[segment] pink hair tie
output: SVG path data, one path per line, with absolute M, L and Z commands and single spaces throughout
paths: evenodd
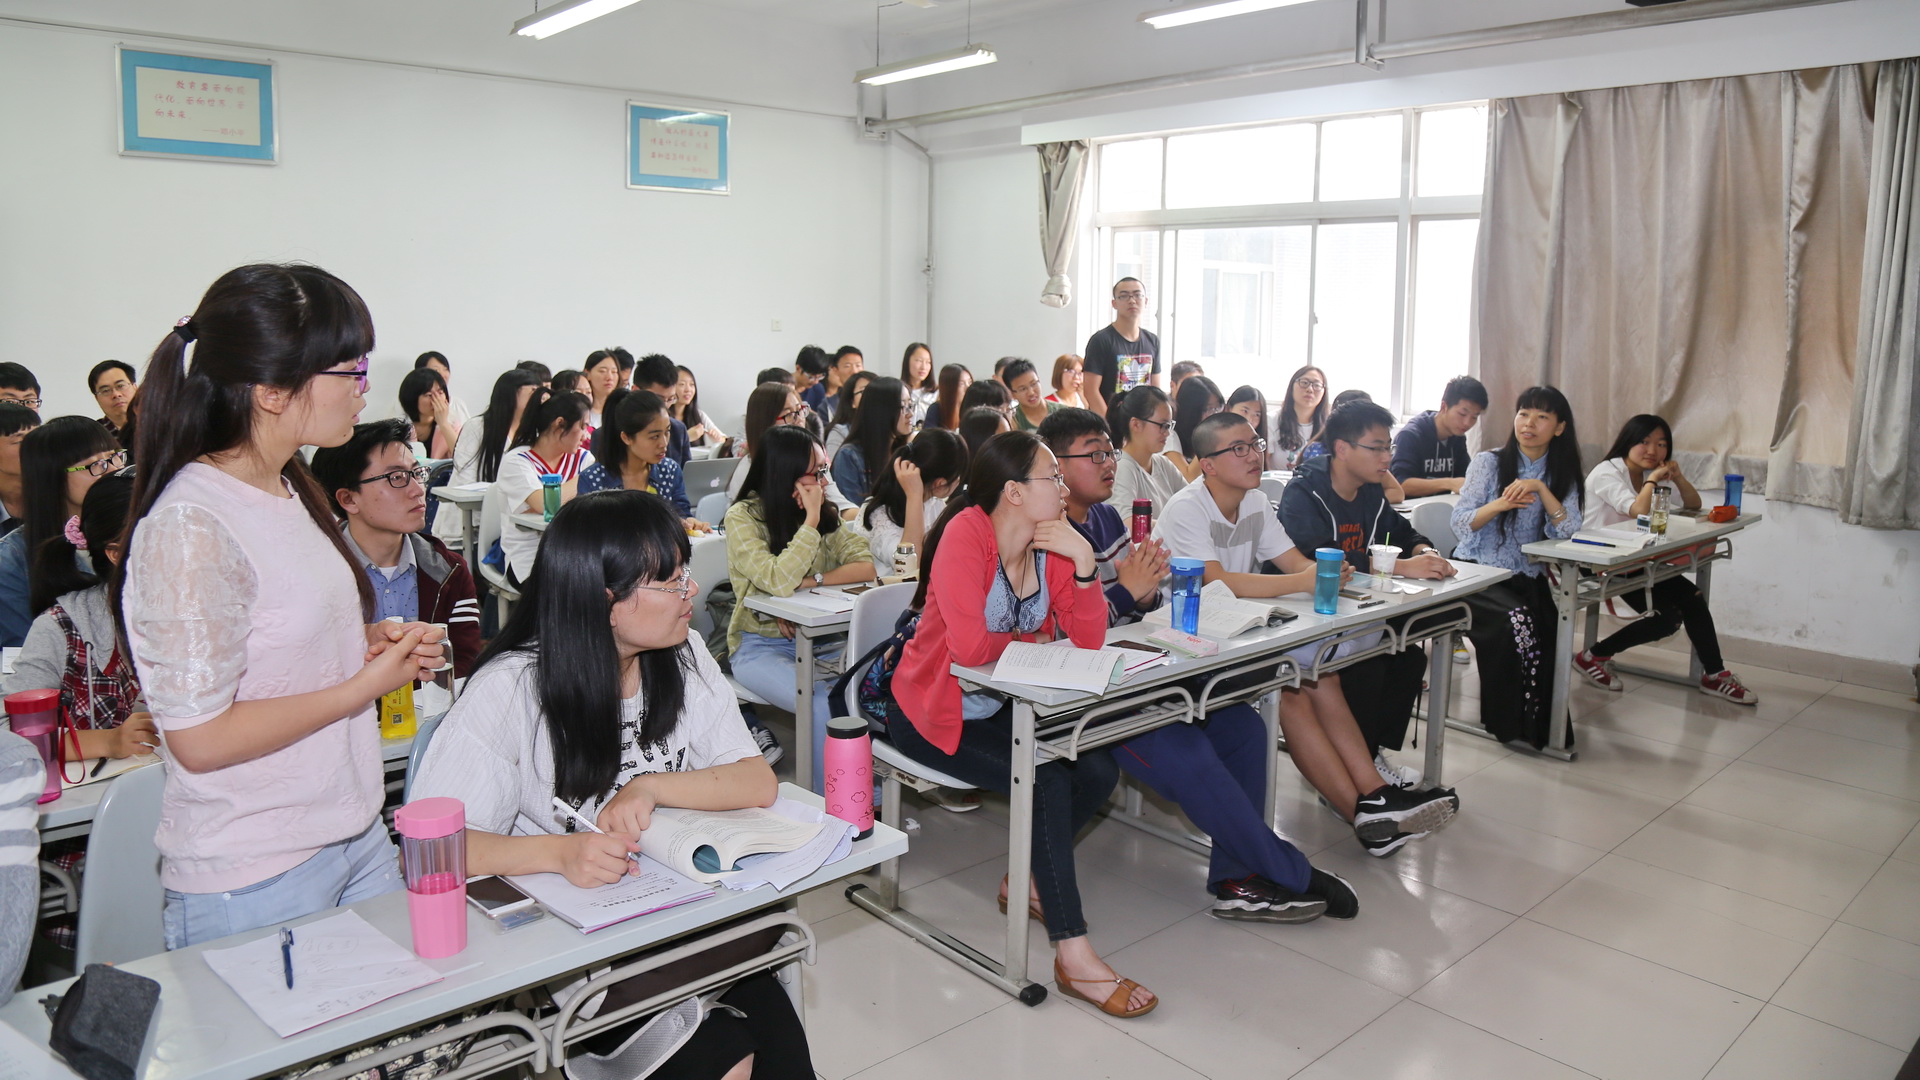
M 88 547 L 86 539 L 80 525 L 80 518 L 76 515 L 68 518 L 63 529 L 64 538 L 78 551 L 87 551 Z

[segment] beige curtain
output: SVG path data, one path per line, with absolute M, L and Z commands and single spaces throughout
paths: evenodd
M 1882 63 L 1878 76 L 1865 257 L 1859 314 L 1859 344 L 1842 520 L 1875 528 L 1920 528 L 1920 442 L 1914 438 L 1920 422 L 1920 214 L 1920 64 L 1920 60 L 1908 59 Z
M 1041 204 L 1040 227 L 1043 258 L 1049 276 L 1040 298 L 1041 303 L 1053 307 L 1065 307 L 1071 300 L 1071 283 L 1067 273 L 1081 226 L 1081 207 L 1090 146 L 1084 140 L 1041 144 L 1037 146 L 1041 170 Z
M 1476 366 L 1501 415 L 1523 387 L 1541 381 L 1561 386 L 1575 407 L 1581 438 L 1590 454 L 1605 448 L 1628 416 L 1651 411 L 1667 417 L 1700 487 L 1717 487 L 1722 471 L 1744 472 L 1750 488 L 1776 498 L 1838 506 L 1850 408 L 1870 123 L 1861 68 L 1848 67 L 1494 101 L 1476 292 Z M 1487 443 L 1505 438 L 1503 421 L 1487 426 Z

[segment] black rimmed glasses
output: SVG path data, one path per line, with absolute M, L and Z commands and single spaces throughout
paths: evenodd
M 674 580 L 672 584 L 664 585 L 636 585 L 635 589 L 675 594 L 683 601 L 690 598 L 697 585 L 689 567 L 683 567 L 682 571 Z
M 1250 454 L 1263 454 L 1267 449 L 1267 440 L 1257 438 L 1250 442 L 1236 442 L 1226 447 L 1208 454 L 1198 455 L 1203 458 L 1210 458 L 1230 453 L 1237 458 L 1245 459 Z
M 831 476 L 830 469 L 826 466 L 820 466 L 800 475 L 799 479 L 804 480 L 810 476 L 818 483 L 824 486 L 830 481 Z
M 1056 459 L 1061 461 L 1075 459 L 1087 459 L 1097 466 L 1102 465 L 1109 461 L 1117 460 L 1120 455 L 1120 451 L 1108 449 L 1109 450 L 1098 450 L 1083 454 L 1057 454 Z
M 355 487 L 383 479 L 390 486 L 396 489 L 404 489 L 413 481 L 425 487 L 431 472 L 426 467 L 417 467 L 412 469 L 397 469 L 384 473 L 355 480 Z
M 123 449 L 92 462 L 84 463 L 66 468 L 64 472 L 73 473 L 84 471 L 94 477 L 102 477 L 125 467 L 129 458 L 128 452 Z
M 315 374 L 325 376 L 349 377 L 355 379 L 359 394 L 365 395 L 369 388 L 369 362 L 366 356 L 359 358 L 354 368 L 344 371 L 325 370 Z
M 1383 445 L 1373 445 L 1362 443 L 1353 443 L 1356 448 L 1379 455 L 1385 455 L 1393 453 L 1393 447 L 1391 444 Z

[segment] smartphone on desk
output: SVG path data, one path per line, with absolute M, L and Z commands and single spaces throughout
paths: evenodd
M 511 883 L 497 876 L 489 875 L 470 879 L 467 884 L 467 898 L 469 902 L 490 918 L 500 921 L 531 910 L 538 911 L 536 901 Z

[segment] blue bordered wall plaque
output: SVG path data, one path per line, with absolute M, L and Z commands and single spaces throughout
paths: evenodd
M 729 193 L 729 145 L 730 113 L 659 106 L 631 101 L 627 102 L 627 184 L 628 188 L 690 192 L 725 195 Z
M 275 68 L 271 61 L 244 61 L 145 51 L 122 46 L 117 48 L 117 76 L 120 106 L 120 154 L 273 164 L 277 162 L 277 130 Z

